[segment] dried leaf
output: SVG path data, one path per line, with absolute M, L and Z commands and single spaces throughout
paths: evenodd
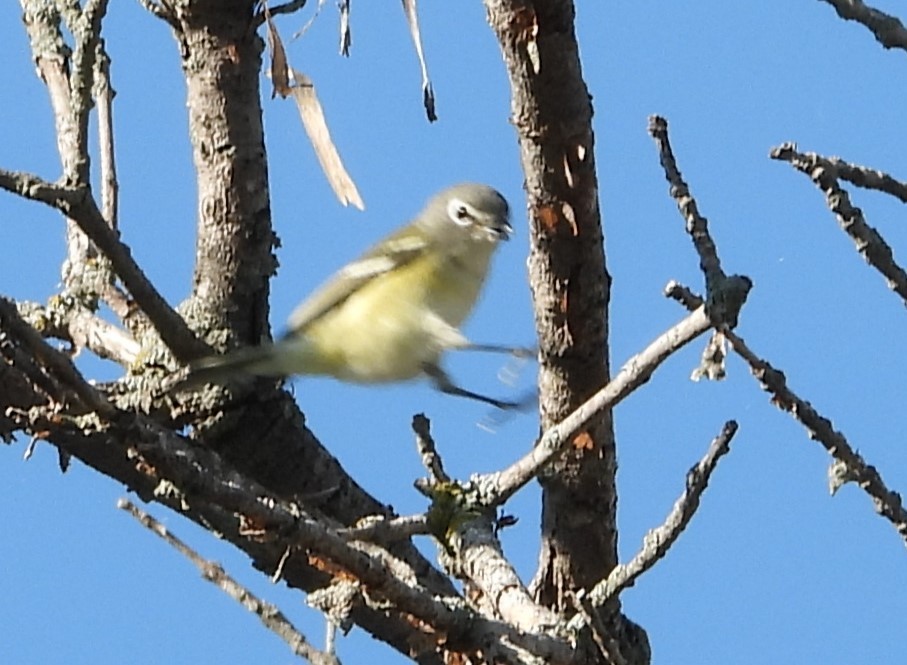
M 294 84 L 291 91 L 307 134 L 312 143 L 322 168 L 332 188 L 343 206 L 351 204 L 361 210 L 365 208 L 356 186 L 346 170 L 332 141 L 326 123 L 322 108 L 317 98 L 314 86 L 310 78 L 295 70 L 291 70 Z
M 350 0 L 339 0 L 338 8 L 340 13 L 340 54 L 347 57 L 349 56 L 349 50 L 352 42 L 349 18 L 350 6 Z
M 268 41 L 271 57 L 269 74 L 273 87 L 271 95 L 272 100 L 279 93 L 284 99 L 290 94 L 289 67 L 286 53 L 278 32 L 274 25 L 266 3 L 263 3 L 263 10 L 267 25 Z
M 435 102 L 433 90 L 429 77 L 421 41 L 420 31 L 417 14 L 416 0 L 402 0 L 403 5 L 412 38 L 420 64 L 422 80 L 423 102 L 429 122 L 433 122 L 437 120 L 437 116 L 435 112 Z
M 279 94 L 283 98 L 292 96 L 296 102 L 303 124 L 328 181 L 342 205 L 353 205 L 360 210 L 364 209 L 364 204 L 353 181 L 344 167 L 328 130 L 321 105 L 318 101 L 311 79 L 291 68 L 283 45 L 266 4 L 262 8 L 267 25 L 268 39 L 271 56 L 269 75 L 273 83 L 272 98 Z

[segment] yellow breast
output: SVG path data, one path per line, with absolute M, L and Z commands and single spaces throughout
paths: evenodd
M 420 376 L 425 362 L 434 363 L 449 343 L 438 336 L 438 318 L 455 330 L 469 316 L 481 291 L 495 245 L 488 243 L 473 243 L 462 251 L 442 253 L 432 252 L 373 280 L 360 289 L 335 309 L 311 324 L 305 335 L 319 350 L 326 360 L 317 371 L 348 381 L 368 383 L 406 380 Z

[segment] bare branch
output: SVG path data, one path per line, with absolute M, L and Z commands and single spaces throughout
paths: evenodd
M 70 78 L 70 110 L 73 122 L 79 129 L 78 135 L 79 143 L 72 148 L 77 151 L 85 166 L 89 163 L 88 155 L 87 134 L 88 115 L 91 108 L 96 59 L 101 50 L 100 45 L 101 22 L 107 11 L 108 0 L 86 0 L 84 8 L 80 8 L 77 0 L 58 0 L 62 15 L 75 41 Z M 88 171 L 78 173 L 78 178 L 68 184 L 88 184 Z
M 749 365 L 753 374 L 762 385 L 763 389 L 772 394 L 771 403 L 790 414 L 808 429 L 810 438 L 817 440 L 836 461 L 830 470 L 830 488 L 833 494 L 843 483 L 853 481 L 870 496 L 877 512 L 890 521 L 907 546 L 907 513 L 900 495 L 887 487 L 875 467 L 868 464 L 850 445 L 843 434 L 835 430 L 832 423 L 817 412 L 808 401 L 803 400 L 788 388 L 784 374 L 750 350 L 741 337 L 730 331 L 724 332 L 732 347 Z M 701 306 L 702 300 L 682 287 L 677 286 L 672 291 L 671 296 L 681 301 L 688 309 Z
M 476 485 L 471 483 L 419 481 L 417 485 L 418 490 L 431 499 L 431 506 L 427 514 L 427 525 L 443 548 L 440 552 L 441 560 L 448 571 L 464 583 L 466 601 L 484 615 L 501 618 L 508 624 L 528 633 L 541 634 L 559 625 L 559 617 L 548 608 L 536 603 L 503 553 L 495 531 L 492 527 L 494 511 L 483 504 L 483 498 Z
M 87 348 L 101 358 L 112 360 L 127 368 L 134 363 L 140 351 L 140 346 L 128 332 L 100 318 L 73 298 L 53 297 L 47 307 L 31 302 L 17 302 L 17 308 L 22 318 L 45 338 L 51 337 L 70 342 L 76 350 Z
M 907 303 L 907 272 L 896 263 L 891 248 L 877 230 L 867 223 L 860 209 L 851 204 L 847 191 L 840 187 L 838 180 L 840 175 L 836 164 L 814 153 L 799 153 L 794 143 L 785 143 L 771 150 L 770 156 L 774 159 L 788 162 L 795 168 L 808 176 L 825 195 L 828 208 L 834 213 L 842 229 L 854 241 L 857 251 L 875 268 L 884 276 L 889 287 L 893 290 Z
M 671 280 L 665 287 L 663 291 L 665 296 L 675 300 L 680 303 L 687 309 L 691 311 L 695 310 L 704 304 L 704 300 L 696 294 L 688 287 L 673 280 Z
M 616 405 L 640 386 L 647 382 L 659 365 L 671 355 L 711 327 L 708 317 L 702 307 L 661 335 L 640 353 L 628 360 L 612 380 L 558 424 L 548 429 L 539 440 L 531 452 L 505 470 L 477 477 L 473 481 L 481 486 L 490 506 L 500 505 L 538 474 L 544 466 L 569 445 L 573 436 L 597 414 Z
M 452 524 L 447 544 L 453 554 L 452 572 L 481 595 L 507 624 L 529 633 L 539 633 L 553 628 L 558 622 L 557 614 L 536 603 L 505 556 L 491 526 L 491 520 L 485 517 L 461 520 L 457 525 Z
M 866 5 L 860 0 L 823 0 L 833 6 L 839 16 L 844 19 L 857 21 L 869 29 L 874 35 L 877 41 L 887 49 L 898 48 L 907 51 L 907 30 L 897 18 Z
M 90 173 L 87 138 L 91 80 L 92 71 L 83 69 L 86 62 L 84 47 L 86 40 L 90 40 L 90 29 L 83 29 L 82 11 L 77 2 L 62 0 L 54 3 L 32 0 L 20 0 L 31 49 L 39 76 L 46 85 L 54 115 L 56 142 L 65 184 L 89 186 Z M 96 252 L 74 220 L 67 220 L 66 231 L 67 255 L 62 268 L 63 283 L 68 290 L 80 295 L 91 290 L 87 277 L 92 272 L 86 269 Z M 65 15 L 72 32 L 81 38 L 80 67 L 74 71 L 70 64 L 73 53 L 65 41 L 61 29 L 61 14 Z M 73 96 L 76 89 L 89 95 L 87 99 L 81 95 L 75 101 Z
M 305 7 L 307 0 L 293 0 L 272 7 L 268 7 L 267 0 L 260 0 L 258 6 L 260 9 L 253 18 L 253 25 L 256 29 L 266 21 L 268 17 L 283 14 L 291 14 Z
M 609 574 L 608 578 L 597 584 L 588 594 L 589 599 L 594 606 L 601 606 L 618 595 L 624 589 L 634 585 L 638 578 L 662 559 L 689 523 L 698 508 L 701 496 L 707 487 L 712 473 L 715 469 L 720 458 L 730 451 L 730 443 L 739 427 L 735 421 L 728 421 L 724 426 L 721 433 L 712 441 L 704 457 L 688 471 L 685 490 L 677 500 L 665 521 L 662 525 L 648 532 L 644 538 L 643 547 L 628 564 L 620 564 Z
M 528 266 L 539 352 L 539 408 L 541 432 L 555 426 L 610 380 L 611 370 L 608 346 L 610 278 L 604 249 L 594 134 L 592 126 L 593 105 L 577 43 L 574 0 L 531 2 L 523 0 L 483 0 L 487 19 L 499 43 L 511 90 L 510 119 L 518 139 L 530 233 Z M 570 588 L 581 588 L 604 576 L 617 561 L 615 436 L 611 414 L 605 410 L 578 432 L 542 476 L 542 516 L 539 564 L 531 584 L 534 595 L 546 605 L 568 611 Z
M 594 642 L 608 665 L 629 665 L 621 652 L 619 642 L 610 634 L 601 617 L 589 600 L 587 595 L 574 594 L 572 598 L 577 617 L 581 617 L 584 624 L 589 627 Z M 650 659 L 646 658 L 644 662 L 648 663 Z
M 882 192 L 898 198 L 902 203 L 907 203 L 907 182 L 900 181 L 881 171 L 872 169 L 847 162 L 837 157 L 824 158 L 835 168 L 837 177 L 862 188 Z
M 102 214 L 108 225 L 114 229 L 118 228 L 119 187 L 116 169 L 113 122 L 113 100 L 116 95 L 110 83 L 110 59 L 107 54 L 103 39 L 98 39 L 95 64 L 93 97 L 96 101 L 98 112 L 98 142 L 100 157 L 100 181 Z M 105 268 L 110 273 L 106 280 L 107 284 L 99 295 L 120 318 L 125 323 L 132 310 L 128 305 L 127 300 L 117 287 L 115 276 L 105 260 Z
M 119 188 L 116 170 L 113 124 L 113 100 L 115 93 L 110 84 L 110 61 L 101 41 L 99 42 L 96 60 L 95 85 L 94 96 L 97 101 L 98 111 L 98 139 L 100 151 L 101 195 L 103 216 L 111 228 L 118 228 L 118 198 Z
M 706 283 L 706 291 L 710 292 L 725 276 L 720 263 L 716 246 L 710 235 L 706 218 L 700 215 L 697 204 L 679 170 L 669 142 L 667 121 L 663 117 L 655 115 L 649 117 L 649 132 L 658 146 L 660 161 L 670 186 L 670 194 L 675 200 L 679 210 L 686 221 L 686 230 L 690 235 L 700 259 L 700 267 L 704 274 Z
M 40 76 L 46 83 L 54 112 L 58 150 L 63 168 L 61 186 L 89 190 L 89 156 L 87 140 L 88 117 L 93 95 L 99 102 L 99 129 L 104 217 L 108 225 L 115 226 L 117 219 L 117 188 L 114 162 L 111 108 L 112 93 L 108 78 L 108 61 L 100 36 L 101 22 L 107 8 L 108 0 L 91 0 L 82 6 L 75 0 L 60 0 L 50 8 L 44 3 L 22 0 L 31 46 Z M 124 321 L 132 311 L 113 284 L 114 278 L 107 260 L 99 260 L 96 245 L 104 252 L 104 244 L 82 226 L 85 221 L 68 218 L 67 223 L 67 257 L 63 266 L 64 297 L 72 294 L 83 303 L 88 313 L 95 308 L 98 295 L 105 300 Z M 61 15 L 76 42 L 72 54 L 72 67 L 68 65 L 71 52 L 64 42 L 60 27 Z M 133 293 L 142 306 L 149 302 L 138 293 Z M 162 336 L 175 338 L 165 332 Z
M 781 409 L 788 412 L 808 430 L 810 438 L 817 440 L 838 463 L 837 476 L 841 482 L 853 481 L 869 495 L 877 512 L 890 521 L 907 546 L 907 514 L 900 495 L 888 489 L 875 467 L 867 463 L 850 445 L 842 433 L 835 430 L 831 421 L 820 415 L 809 402 L 801 399 L 787 386 L 784 374 L 753 353 L 738 335 L 730 332 L 727 336 L 732 347 L 750 366 L 752 372 L 764 389 L 772 394 L 772 403 Z M 838 485 L 832 484 L 832 490 L 836 489 Z
M 240 515 L 249 537 L 265 539 L 277 536 L 283 548 L 294 546 L 292 552 L 304 552 L 312 564 L 358 580 L 367 595 L 383 607 L 389 602 L 400 611 L 410 614 L 432 626 L 452 642 L 513 644 L 551 662 L 569 662 L 573 649 L 562 640 L 543 634 L 525 634 L 502 622 L 483 618 L 465 607 L 462 600 L 456 597 L 437 597 L 413 580 L 408 580 L 391 569 L 399 561 L 385 551 L 379 556 L 356 547 L 338 532 L 306 514 L 299 506 L 281 501 L 255 482 L 244 477 L 214 459 L 214 453 L 197 451 L 188 456 L 178 437 L 157 437 L 153 443 L 137 445 L 137 453 L 150 468 L 166 469 L 175 487 L 192 488 L 193 494 L 185 499 L 196 505 L 203 503 Z M 192 457 L 205 454 L 204 464 Z
M 32 427 L 28 430 L 33 438 L 24 454 L 23 458 L 28 459 L 37 440 L 46 438 L 40 428 L 34 426 L 36 420 L 34 410 L 38 409 L 43 415 L 51 411 L 56 412 L 60 410 L 61 406 L 71 401 L 68 389 L 54 376 L 48 373 L 41 363 L 40 359 L 31 354 L 29 349 L 6 331 L 4 322 L 0 319 L 0 357 L 6 362 L 0 362 L 0 390 L 15 393 L 20 400 L 11 406 L 7 400 L 4 404 L 5 408 L 0 414 L 0 440 L 8 443 L 13 440 L 12 433 L 20 429 L 26 430 L 24 423 Z
M 444 470 L 442 460 L 436 449 L 435 443 L 430 431 L 430 420 L 423 414 L 416 414 L 412 421 L 412 428 L 416 435 L 417 448 L 424 466 L 429 473 L 431 480 L 436 483 L 449 482 L 450 478 Z
M 118 233 L 107 225 L 88 189 L 51 184 L 34 175 L 0 169 L 0 188 L 53 207 L 77 222 L 81 229 L 109 259 L 115 271 L 138 304 L 153 323 L 161 338 L 179 361 L 187 362 L 208 352 L 207 346 L 197 339 L 177 312 L 171 308 L 132 258 L 129 248 L 119 240 Z
M 89 175 L 86 138 L 87 132 L 87 114 L 82 118 L 84 122 L 80 124 L 72 110 L 69 67 L 72 51 L 65 43 L 60 26 L 60 12 L 56 5 L 50 6 L 42 0 L 20 0 L 23 10 L 23 16 L 38 74 L 47 87 L 54 114 L 58 152 L 61 160 L 64 177 L 72 183 L 87 183 Z
M 389 519 L 380 518 L 372 519 L 366 518 L 354 527 L 345 528 L 338 531 L 339 535 L 346 540 L 356 540 L 381 543 L 386 543 L 394 541 L 407 539 L 415 535 L 426 535 L 430 533 L 425 515 L 414 515 Z
M 203 578 L 218 587 L 252 613 L 258 616 L 263 625 L 287 643 L 294 654 L 305 658 L 315 665 L 339 665 L 340 661 L 332 654 L 323 652 L 312 646 L 306 638 L 276 606 L 260 599 L 226 573 L 222 566 L 203 558 L 185 543 L 169 532 L 167 528 L 147 513 L 141 510 L 128 500 L 120 499 L 117 503 L 117 507 L 127 512 L 151 532 L 158 536 L 191 561 L 200 571 Z
M 0 433 L 23 430 L 58 447 L 105 474 L 117 479 L 146 500 L 155 500 L 225 538 L 248 554 L 260 570 L 270 571 L 288 548 L 281 528 L 307 516 L 227 464 L 211 450 L 194 444 L 143 415 L 121 413 L 103 424 L 90 417 L 71 418 L 57 412 L 22 375 L 33 366 L 38 374 L 34 384 L 43 387 L 45 378 L 57 402 L 64 401 L 67 392 L 52 384 L 30 355 L 10 341 L 10 336 L 0 334 L 0 349 L 6 357 L 21 353 L 25 363 L 0 364 L 0 389 L 17 390 L 0 420 Z M 401 542 L 390 547 L 411 563 L 394 567 L 391 555 L 377 556 L 378 547 L 356 542 L 348 548 L 353 557 L 377 576 L 394 575 L 416 595 L 423 592 L 456 610 L 446 616 L 459 618 L 452 625 L 434 629 L 429 621 L 414 621 L 414 614 L 398 609 L 379 592 L 374 602 L 367 598 L 355 608 L 355 622 L 378 636 L 389 633 L 424 636 L 430 654 L 445 637 L 456 638 L 460 645 L 489 640 L 508 639 L 510 630 L 498 622 L 475 626 L 450 585 L 436 582 L 442 578 Z M 286 563 L 285 577 L 291 586 L 308 591 L 320 588 L 325 584 L 324 570 L 315 568 L 321 562 L 332 560 L 322 555 L 311 559 L 305 553 L 318 550 L 319 530 L 305 546 L 291 548 L 298 555 Z M 400 643 L 399 639 L 394 644 L 406 654 L 413 646 L 412 642 Z M 528 643 L 550 644 L 550 638 L 527 638 Z M 410 567 L 409 578 L 400 577 L 397 568 Z M 341 572 L 347 570 L 341 562 L 332 569 Z M 417 579 L 427 584 L 428 592 L 413 581 Z M 347 499 L 333 501 L 332 510 Z M 419 567 L 415 578 L 410 564 Z
M 14 303 L 4 297 L 0 297 L 0 327 L 11 335 L 31 353 L 37 358 L 53 377 L 61 382 L 76 395 L 79 401 L 86 407 L 106 417 L 114 415 L 116 410 L 99 392 L 86 381 L 69 357 L 47 344 L 41 337 L 39 333 L 22 319 Z
M 725 361 L 726 357 L 726 339 L 722 331 L 714 330 L 701 355 L 700 364 L 691 374 L 690 379 L 694 381 L 698 381 L 703 378 L 713 381 L 723 380 L 726 375 Z

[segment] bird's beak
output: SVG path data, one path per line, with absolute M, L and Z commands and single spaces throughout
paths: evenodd
M 506 218 L 497 220 L 495 224 L 490 227 L 490 228 L 498 240 L 508 240 L 513 231 L 513 229 L 508 220 Z

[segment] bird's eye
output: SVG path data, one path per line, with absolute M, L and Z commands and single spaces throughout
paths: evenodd
M 448 205 L 448 214 L 452 221 L 461 226 L 469 225 L 473 217 L 468 206 L 463 202 L 454 198 Z

